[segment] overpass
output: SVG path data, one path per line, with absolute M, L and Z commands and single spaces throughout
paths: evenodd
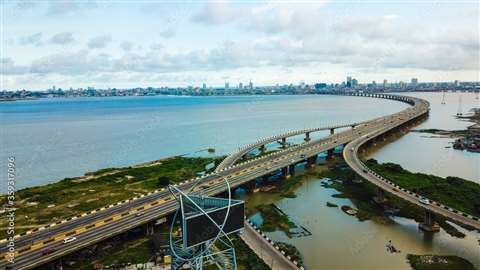
M 169 192 L 164 188 L 147 194 L 58 222 L 16 237 L 15 246 L 15 260 L 14 269 L 29 269 L 53 261 L 58 261 L 61 257 L 134 228 L 141 226 L 151 227 L 158 218 L 169 215 L 175 211 L 177 207 Z M 307 166 L 314 163 L 319 153 L 326 152 L 340 146 L 348 145 L 346 149 L 358 149 L 359 145 L 353 143 L 359 143 L 365 140 L 374 138 L 388 131 L 399 127 L 410 121 L 423 117 L 428 114 L 429 108 L 428 102 L 417 98 L 403 96 L 380 94 L 353 93 L 348 95 L 390 99 L 408 103 L 412 106 L 397 113 L 363 122 L 356 125 L 352 125 L 350 129 L 332 134 L 324 138 L 307 141 L 299 145 L 292 146 L 279 151 L 238 164 L 227 166 L 215 172 L 196 179 L 189 180 L 178 184 L 179 188 L 187 190 L 199 180 L 203 183 L 194 189 L 193 193 L 211 196 L 221 194 L 226 190 L 222 179 L 226 178 L 232 187 L 238 187 L 249 183 L 259 177 L 280 171 L 285 175 L 295 173 L 295 165 L 302 162 L 307 162 Z M 440 214 L 453 221 L 480 229 L 480 223 L 476 217 L 467 216 L 454 209 L 438 209 L 433 207 L 429 213 Z M 0 267 L 9 265 L 6 259 L 8 248 L 3 240 L 0 249 Z M 353 156 L 346 154 L 347 162 L 362 176 L 367 176 L 373 180 L 369 175 L 364 175 L 362 167 L 354 167 L 352 161 L 359 161 L 355 151 Z M 63 238 L 74 235 L 78 240 L 67 244 L 63 244 Z M 382 190 L 389 191 L 387 186 L 381 185 Z
M 215 171 L 220 171 L 225 169 L 231 166 L 236 163 L 240 159 L 245 157 L 248 153 L 258 148 L 261 151 L 265 150 L 265 145 L 275 142 L 279 142 L 284 148 L 287 144 L 286 139 L 290 137 L 296 136 L 300 135 L 305 134 L 305 141 L 310 141 L 310 134 L 316 132 L 330 130 L 330 135 L 334 134 L 334 130 L 337 129 L 357 126 L 368 121 L 362 122 L 356 122 L 348 124 L 330 125 L 322 127 L 311 128 L 299 130 L 295 130 L 276 135 L 258 140 L 257 142 L 240 147 L 237 151 L 229 155 L 217 166 Z

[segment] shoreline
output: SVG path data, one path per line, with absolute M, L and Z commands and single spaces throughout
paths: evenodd
M 460 120 L 464 120 L 473 123 L 473 124 L 462 130 L 457 130 L 429 129 L 424 129 L 412 130 L 412 132 L 433 134 L 434 135 L 438 135 L 438 137 L 432 136 L 429 138 L 450 138 L 456 140 L 452 144 L 453 149 L 458 150 L 465 150 L 469 152 L 476 153 L 480 153 L 480 108 L 474 108 L 470 110 L 473 111 L 473 115 L 460 115 L 454 116 Z M 446 148 L 450 148 L 447 145 Z

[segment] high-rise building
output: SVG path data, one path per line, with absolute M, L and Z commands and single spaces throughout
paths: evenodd
M 358 84 L 358 80 L 354 78 L 351 80 L 351 87 L 356 87 Z
M 348 76 L 346 81 L 346 85 L 347 87 L 351 87 L 352 85 L 352 77 Z
M 388 83 L 386 79 L 384 79 L 383 82 L 383 87 L 386 88 L 387 84 Z
M 206 83 L 203 83 L 203 84 L 202 88 L 205 89 L 207 88 Z
M 238 87 L 239 89 L 243 89 L 243 83 L 240 82 Z
M 250 80 L 249 84 L 249 88 L 252 89 L 253 89 L 253 84 L 251 80 Z
M 225 89 L 229 89 L 229 83 L 227 82 L 225 82 Z
M 411 84 L 412 86 L 416 86 L 418 83 L 418 78 L 412 78 L 411 80 Z

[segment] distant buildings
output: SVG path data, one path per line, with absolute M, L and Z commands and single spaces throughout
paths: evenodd
M 346 87 L 349 88 L 355 88 L 358 84 L 358 80 L 349 76 L 348 75 L 346 82 Z
M 412 78 L 411 81 L 411 86 L 415 87 L 416 86 L 418 85 L 418 78 Z
M 309 94 L 327 91 L 350 91 L 383 92 L 420 91 L 454 91 L 458 90 L 480 92 L 480 82 L 461 82 L 457 80 L 450 82 L 419 82 L 417 78 L 412 78 L 409 83 L 402 82 L 397 82 L 387 83 L 387 79 L 383 80 L 383 84 L 377 84 L 375 80 L 370 83 L 359 83 L 357 79 L 349 76 L 346 81 L 339 83 L 335 83 L 329 84 L 320 82 L 309 84 L 303 82 L 297 85 L 290 84 L 269 86 L 253 86 L 253 82 L 250 81 L 247 86 L 240 82 L 238 86 L 230 87 L 229 82 L 225 82 L 225 87 L 209 87 L 204 82 L 201 87 L 187 86 L 189 87 L 154 87 L 122 89 L 113 88 L 103 89 L 97 89 L 94 87 L 80 88 L 74 89 L 70 87 L 64 90 L 54 86 L 44 91 L 28 91 L 23 89 L 11 91 L 4 90 L 0 92 L 0 101 L 9 101 L 19 99 L 28 99 L 52 97 L 94 97 L 117 96 L 142 96 L 165 95 L 209 96 L 218 95 L 273 95 L 282 94 L 286 95 L 305 94 Z

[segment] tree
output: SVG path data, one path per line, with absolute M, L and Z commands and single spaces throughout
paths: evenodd
M 165 176 L 160 176 L 157 181 L 157 185 L 161 187 L 167 186 L 170 182 L 170 178 L 169 178 Z

